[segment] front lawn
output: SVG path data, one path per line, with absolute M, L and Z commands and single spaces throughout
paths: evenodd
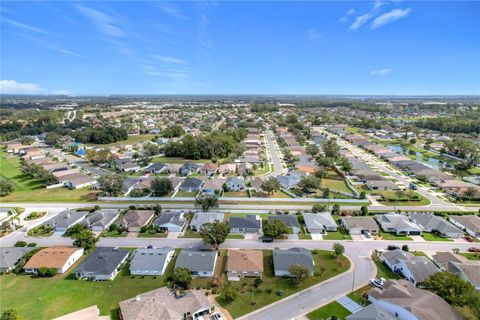
M 146 232 L 144 233 L 139 233 L 138 236 L 140 238 L 166 238 L 168 234 L 167 232 L 153 233 Z
M 328 188 L 332 190 L 339 191 L 352 194 L 352 192 L 348 187 L 344 179 L 340 176 L 334 171 L 329 171 L 326 177 L 322 179 L 321 184 L 324 188 Z
M 230 192 L 225 192 L 223 193 L 223 197 L 249 197 L 247 191 L 228 191 Z
M 480 253 L 466 252 L 464 253 L 458 253 L 461 255 L 466 257 L 467 259 L 472 260 L 480 260 Z
M 434 233 L 428 233 L 424 232 L 423 231 L 422 236 L 426 241 L 440 241 L 449 242 L 453 242 L 453 240 L 448 238 L 442 237 Z
M 372 253 L 372 259 L 377 267 L 377 271 L 376 278 L 393 279 L 400 279 L 400 276 L 391 271 L 388 266 L 381 261 L 378 255 L 374 253 L 373 255 Z
M 251 195 L 252 197 L 265 198 L 292 198 L 291 196 L 282 191 L 278 191 L 272 194 L 264 193 L 266 192 L 261 192 L 251 191 Z
M 220 296 L 216 298 L 222 307 L 226 308 L 234 318 L 236 318 L 279 300 L 294 293 L 321 282 L 336 275 L 346 271 L 350 267 L 350 263 L 346 257 L 342 256 L 337 259 L 332 251 L 319 250 L 312 252 L 315 262 L 315 273 L 313 277 L 305 280 L 299 285 L 294 284 L 292 279 L 273 276 L 273 270 L 272 251 L 264 251 L 264 266 L 263 283 L 256 289 L 253 288 L 253 279 L 243 279 L 238 282 L 229 282 L 238 292 L 239 294 L 235 301 L 228 303 Z
M 120 233 L 117 231 L 105 231 L 100 235 L 103 237 L 125 237 L 127 236 L 127 232 Z
M 326 235 L 323 235 L 323 239 L 326 240 L 352 240 L 351 236 L 341 227 L 338 227 L 336 232 L 328 231 Z
M 199 192 L 194 191 L 194 192 L 183 191 L 179 191 L 175 194 L 175 198 L 178 197 L 190 197 L 194 198 L 197 194 Z
M 410 241 L 414 240 L 410 237 L 405 235 L 396 235 L 393 233 L 388 233 L 383 231 L 379 231 L 381 232 L 379 233 L 383 240 L 403 241 Z
M 47 212 L 31 212 L 29 215 L 24 218 L 25 221 L 34 220 L 41 218 L 47 214 Z
M 339 320 L 343 320 L 352 313 L 350 313 L 350 312 L 339 303 L 335 301 L 332 302 L 314 311 L 307 314 L 307 317 L 312 320 L 324 320 L 331 319 L 332 316 L 334 316 Z

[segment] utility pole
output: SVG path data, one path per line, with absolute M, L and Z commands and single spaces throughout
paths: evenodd
M 353 273 L 352 286 L 351 293 L 355 292 L 354 291 L 355 282 L 356 268 L 354 268 Z

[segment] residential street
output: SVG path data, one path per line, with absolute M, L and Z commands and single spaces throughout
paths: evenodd
M 270 155 L 273 166 L 273 168 L 272 172 L 267 175 L 267 177 L 273 176 L 275 177 L 282 174 L 284 170 L 283 169 L 281 157 L 273 132 L 270 130 L 266 130 L 265 133 L 267 143 L 267 147 L 269 150 Z

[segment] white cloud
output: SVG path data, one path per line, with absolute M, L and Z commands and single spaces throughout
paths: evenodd
M 183 20 L 187 19 L 187 16 L 181 11 L 177 8 L 169 4 L 165 3 L 161 3 L 161 4 L 159 7 L 159 8 L 163 13 L 179 20 Z
M 41 87 L 36 84 L 32 83 L 20 83 L 14 80 L 0 80 L 0 93 L 3 94 L 31 94 L 40 93 L 44 90 Z
M 167 63 L 180 64 L 184 64 L 188 63 L 184 60 L 177 58 L 169 56 L 156 56 L 155 58 L 160 61 L 163 62 Z
M 77 57 L 83 57 L 82 55 L 64 48 L 59 45 L 49 41 L 44 40 L 34 36 L 25 34 L 19 34 L 19 36 L 29 40 L 42 47 L 55 51 L 65 54 Z
M 75 4 L 76 8 L 85 16 L 90 19 L 93 23 L 97 25 L 98 29 L 104 34 L 108 36 L 117 37 L 123 37 L 125 34 L 123 30 L 120 26 L 122 23 L 112 16 L 79 4 Z
M 394 9 L 381 15 L 374 19 L 374 20 L 371 25 L 372 29 L 376 29 L 377 28 L 393 22 L 405 17 L 408 16 L 411 10 L 412 9 L 408 8 L 403 10 L 401 9 Z
M 376 1 L 375 1 L 373 6 L 373 10 L 375 10 L 381 7 L 387 3 L 384 1 L 378 0 Z
M 373 76 L 385 76 L 391 73 L 391 69 L 387 68 L 382 69 L 374 70 L 373 70 L 369 73 Z
M 316 40 L 320 39 L 322 35 L 321 34 L 316 28 L 311 28 L 307 30 L 307 36 L 312 40 Z
M 44 34 L 47 35 L 54 35 L 52 32 L 42 29 L 26 24 L 16 21 L 10 19 L 2 16 L 1 21 L 9 25 L 21 30 L 26 31 Z
M 345 14 L 345 15 L 340 18 L 339 21 L 340 22 L 344 23 L 347 22 L 349 16 L 356 14 L 356 10 L 354 8 L 350 8 Z
M 366 13 L 364 14 L 356 17 L 356 18 L 349 28 L 351 30 L 356 30 L 360 27 L 366 23 L 372 18 L 372 14 L 370 13 Z

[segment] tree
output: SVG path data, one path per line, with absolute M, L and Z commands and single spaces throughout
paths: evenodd
M 330 138 L 322 143 L 322 148 L 325 155 L 325 157 L 334 159 L 335 160 L 339 158 L 340 156 L 340 148 L 337 143 L 335 138 Z
M 312 157 L 318 154 L 319 152 L 319 147 L 314 144 L 309 144 L 306 148 L 306 152 L 312 156 Z
M 87 229 L 85 226 L 78 223 L 68 228 L 64 234 L 66 236 L 72 237 L 78 234 L 82 231 Z
M 27 246 L 27 242 L 23 241 L 17 241 L 14 245 L 14 247 L 25 247 Z
M 192 280 L 192 277 L 189 269 L 187 268 L 176 268 L 172 277 L 174 285 L 183 289 L 188 289 Z
M 233 302 L 237 297 L 238 295 L 238 293 L 236 289 L 229 285 L 228 285 L 224 287 L 222 294 L 226 302 L 229 303 Z
M 227 223 L 217 222 L 212 223 L 204 223 L 200 229 L 200 235 L 205 243 L 209 244 L 215 248 L 215 250 L 218 250 L 219 245 L 223 243 L 226 239 L 230 231 L 230 228 Z
M 201 207 L 204 212 L 207 212 L 210 208 L 214 208 L 218 207 L 218 197 L 215 195 L 201 194 L 196 197 L 195 201 L 195 205 Z
M 404 251 L 408 252 L 409 250 L 409 246 L 405 244 L 405 245 L 402 246 L 402 251 Z
M 337 257 L 344 253 L 345 249 L 343 245 L 339 243 L 334 243 L 333 245 L 333 249 L 335 253 L 336 257 Z
M 422 285 L 427 288 L 445 300 L 446 302 L 455 306 L 471 305 L 473 296 L 479 294 L 475 292 L 475 287 L 452 273 L 446 272 L 439 272 L 430 276 Z M 476 307 L 480 308 L 480 306 Z
M 269 194 L 272 194 L 277 191 L 280 190 L 281 186 L 277 179 L 274 177 L 270 177 L 261 184 L 261 189 Z
M 44 140 L 47 145 L 57 147 L 59 146 L 60 138 L 61 140 L 62 136 L 55 132 L 48 132 Z
M 124 179 L 121 175 L 113 174 L 108 174 L 100 177 L 98 180 L 99 185 L 101 190 L 102 190 L 107 194 L 115 197 L 119 195 L 121 192 Z
M 299 284 L 305 279 L 309 278 L 311 274 L 311 270 L 306 266 L 298 264 L 291 264 L 288 270 L 290 275 L 294 280 L 295 284 Z
M 173 186 L 171 181 L 167 178 L 155 177 L 151 182 L 151 187 L 154 196 L 165 196 L 171 192 L 172 190 L 173 192 Z
M 13 183 L 6 179 L 0 178 L 0 196 L 4 196 L 9 194 L 13 192 L 15 188 L 15 186 Z
M 75 246 L 83 248 L 87 250 L 92 249 L 95 245 L 98 240 L 94 235 L 92 231 L 88 230 L 83 230 L 73 236 L 72 238 L 74 239 L 73 244 Z
M 334 205 L 331 212 L 333 215 L 337 215 L 340 214 L 340 205 L 338 204 L 334 204 Z
M 466 189 L 463 195 L 464 198 L 469 199 L 475 199 L 479 197 L 479 193 L 476 188 L 471 187 Z
M 17 311 L 12 309 L 10 309 L 3 311 L 0 320 L 22 320 L 23 318 L 19 316 Z
M 361 199 L 366 199 L 366 195 L 365 191 L 361 191 L 359 197 Z
M 364 216 L 368 215 L 369 211 L 368 212 L 368 207 L 366 206 L 362 206 L 360 212 L 362 213 L 360 214 Z
M 312 175 L 310 176 L 303 176 L 298 184 L 298 188 L 300 188 L 304 193 L 308 193 L 320 187 L 321 181 L 320 179 Z
M 324 204 L 318 203 L 317 203 L 312 206 L 312 212 L 315 213 L 323 212 L 328 211 L 328 206 Z
M 263 232 L 264 236 L 269 237 L 276 239 L 280 238 L 289 233 L 290 233 L 290 228 L 286 225 L 284 221 L 278 220 L 272 220 L 265 224 L 264 223 Z
M 348 158 L 345 157 L 343 155 L 340 160 L 340 166 L 342 170 L 346 173 L 350 172 L 352 169 L 352 165 L 348 159 Z

